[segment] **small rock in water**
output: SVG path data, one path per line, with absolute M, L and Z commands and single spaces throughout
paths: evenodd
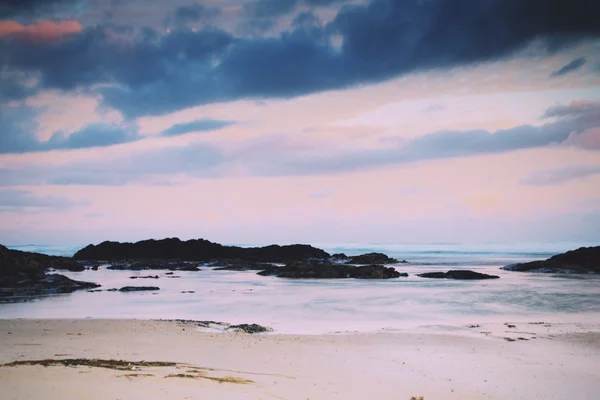
M 462 280 L 469 280 L 492 279 L 498 279 L 499 276 L 485 274 L 472 271 L 468 270 L 452 270 L 447 272 L 431 272 L 427 273 L 417 274 L 417 276 L 425 278 L 449 279 Z
M 161 289 L 159 287 L 149 286 L 126 286 L 121 288 L 118 290 L 122 292 L 143 291 L 156 291 Z

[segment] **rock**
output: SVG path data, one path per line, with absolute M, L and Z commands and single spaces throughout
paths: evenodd
M 593 247 L 584 247 L 564 253 L 556 255 L 546 260 L 535 261 L 526 263 L 512 264 L 502 267 L 501 269 L 509 271 L 545 273 L 600 273 L 600 245 Z
M 349 258 L 346 254 L 342 253 L 338 253 L 334 254 L 329 258 L 334 259 L 347 259 Z
M 444 272 L 431 272 L 427 273 L 417 274 L 417 276 L 427 278 L 446 279 L 447 277 L 446 273 Z
M 398 263 L 398 260 L 391 258 L 384 254 L 380 253 L 368 253 L 361 255 L 350 257 L 348 264 L 393 264 Z
M 231 246 L 225 246 L 202 239 L 185 241 L 173 238 L 158 240 L 148 240 L 132 243 L 104 242 L 98 245 L 90 245 L 79 251 L 74 255 L 74 259 L 81 260 L 165 259 L 178 260 L 204 261 L 241 259 L 246 261 L 285 262 L 303 260 L 311 258 L 325 258 L 330 256 L 323 250 L 307 245 L 294 245 L 282 246 L 274 245 L 262 247 L 246 248 Z
M 224 262 L 225 266 L 214 268 L 215 271 L 223 270 L 236 271 L 242 271 L 255 270 L 259 271 L 274 267 L 274 265 L 270 263 L 258 262 L 247 262 L 240 260 L 234 260 L 232 261 L 228 261 Z
M 122 260 L 112 264 L 106 268 L 113 270 L 134 270 L 138 271 L 147 270 L 160 270 L 183 271 L 199 271 L 196 263 L 184 262 L 177 260 L 142 260 L 136 261 Z
M 349 257 L 343 253 L 336 253 L 326 260 L 330 263 L 339 264 L 346 264 L 351 262 L 349 261 L 351 261 Z
M 0 296 L 3 302 L 6 301 L 6 297 L 17 296 L 33 296 L 57 294 L 70 293 L 79 290 L 96 288 L 101 286 L 95 283 L 79 281 L 73 280 L 63 275 L 57 274 L 45 274 L 41 277 L 32 279 L 27 278 L 20 280 L 15 284 L 11 286 L 2 285 L 0 289 Z
M 157 275 L 153 276 L 131 276 L 130 279 L 159 279 L 159 276 Z
M 380 265 L 374 265 L 358 266 L 329 263 L 328 262 L 320 263 L 314 262 L 301 262 L 291 263 L 283 267 L 273 267 L 257 273 L 263 276 L 274 276 L 284 278 L 307 279 L 340 279 L 345 278 L 368 279 L 387 279 L 400 277 L 402 275 L 393 268 Z
M 159 287 L 151 286 L 126 286 L 119 289 L 120 292 L 124 292 L 143 291 L 157 291 L 161 289 Z
M 226 330 L 233 330 L 240 331 L 251 334 L 256 333 L 260 333 L 272 331 L 272 329 L 267 327 L 264 327 L 260 325 L 256 324 L 240 324 L 238 325 L 232 325 L 226 328 Z
M 12 250 L 0 245 L 0 296 L 4 298 L 3 301 L 7 301 L 6 298 L 12 296 L 28 296 L 43 295 L 72 292 L 76 290 L 94 288 L 100 286 L 94 283 L 77 281 L 58 274 L 47 274 L 48 268 L 79 270 L 84 267 L 69 258 L 49 256 L 42 254 Z
M 5 277 L 15 275 L 21 273 L 30 274 L 34 274 L 39 271 L 44 271 L 50 268 L 63 270 L 80 271 L 85 269 L 81 264 L 69 258 L 64 257 L 50 256 L 42 254 L 9 249 L 4 246 L 0 245 L 0 277 Z
M 494 279 L 498 279 L 499 276 L 485 274 L 472 271 L 468 270 L 453 270 L 446 272 L 433 272 L 427 273 L 417 274 L 417 276 L 425 278 L 449 279 L 462 280 L 471 280 Z

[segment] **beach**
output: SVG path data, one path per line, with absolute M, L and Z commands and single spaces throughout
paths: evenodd
M 385 399 L 402 400 L 422 396 L 426 399 L 595 399 L 600 389 L 600 324 L 533 321 L 529 323 L 458 326 L 430 331 L 331 334 L 327 335 L 255 334 L 210 331 L 193 322 L 137 320 L 67 319 L 0 319 L 0 364 L 49 359 L 61 360 L 80 359 L 80 366 L 50 365 L 4 365 L 0 367 L 0 384 L 4 399 L 64 399 L 68 398 L 109 399 Z M 163 366 L 128 365 L 123 369 L 97 367 L 88 363 L 96 359 L 174 363 Z

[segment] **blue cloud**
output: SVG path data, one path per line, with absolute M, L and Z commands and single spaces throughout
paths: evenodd
M 198 22 L 204 20 L 208 20 L 216 16 L 220 13 L 220 9 L 216 8 L 208 7 L 202 4 L 198 3 L 193 3 L 188 5 L 177 8 L 173 16 L 174 23 L 178 26 L 184 26 L 190 23 Z
M 551 78 L 563 76 L 571 72 L 575 71 L 579 69 L 585 65 L 587 61 L 585 57 L 582 57 L 575 59 L 570 62 L 559 69 L 551 73 L 549 76 Z
M 162 136 L 175 136 L 185 134 L 192 132 L 201 132 L 217 130 L 232 125 L 233 123 L 229 121 L 224 121 L 209 119 L 201 119 L 193 122 L 176 124 L 161 133 Z
M 581 180 L 591 176 L 600 174 L 600 166 L 586 165 L 575 165 L 556 169 L 535 171 L 526 178 L 520 181 L 520 184 L 524 185 L 537 186 L 556 185 L 576 180 Z
M 0 186 L 53 184 L 90 185 L 121 185 L 153 177 L 162 179 L 172 174 L 183 174 L 193 177 L 225 177 L 232 166 L 240 166 L 256 176 L 293 176 L 331 174 L 374 169 L 390 165 L 401 165 L 423 161 L 504 153 L 523 149 L 538 148 L 562 143 L 573 134 L 579 134 L 591 128 L 600 126 L 600 119 L 591 120 L 587 114 L 579 117 L 567 117 L 539 126 L 526 125 L 492 132 L 484 130 L 434 132 L 409 140 L 390 141 L 387 148 L 346 150 L 318 147 L 307 149 L 290 149 L 289 142 L 290 136 L 273 136 L 269 138 L 249 139 L 243 146 L 242 150 L 234 154 L 222 151 L 208 143 L 195 143 L 182 147 L 172 147 L 137 152 L 123 156 L 118 155 L 101 162 L 79 162 L 53 167 L 32 165 L 13 169 L 0 169 Z M 527 184 L 556 181 L 571 176 L 567 174 L 548 174 L 532 178 Z M 319 193 L 312 193 L 311 197 L 319 197 Z M 574 171 L 580 174 L 587 171 Z
M 126 128 L 108 124 L 95 124 L 89 125 L 78 131 L 67 135 L 63 132 L 57 132 L 47 141 L 41 141 L 35 137 L 35 133 L 38 127 L 37 118 L 38 110 L 24 106 L 0 108 L 0 154 L 34 152 L 61 149 L 77 149 L 93 147 L 101 147 L 124 143 L 138 140 L 137 127 Z
M 244 5 L 244 11 L 246 15 L 255 18 L 272 18 L 287 14 L 294 10 L 299 0 L 258 0 Z

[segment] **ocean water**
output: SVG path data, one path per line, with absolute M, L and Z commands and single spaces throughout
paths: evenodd
M 420 244 L 416 245 L 392 244 L 327 244 L 315 245 L 332 253 L 341 252 L 352 255 L 373 251 L 379 251 L 411 263 L 394 266 L 399 271 L 409 273 L 409 277 L 389 280 L 292 280 L 259 276 L 254 272 L 215 271 L 208 266 L 197 272 L 174 272 L 180 278 L 169 278 L 164 271 L 113 271 L 100 267 L 99 271 L 61 272 L 73 279 L 96 282 L 104 289 L 146 285 L 161 287 L 159 292 L 93 292 L 81 291 L 70 294 L 50 296 L 17 303 L 0 304 L 0 318 L 89 318 L 187 319 L 222 321 L 232 323 L 256 323 L 273 327 L 278 333 L 304 333 L 311 334 L 354 331 L 402 330 L 436 326 L 454 326 L 477 323 L 555 321 L 600 321 L 600 275 L 533 274 L 503 271 L 498 268 L 505 264 L 547 258 L 554 254 L 589 244 L 557 243 L 553 244 L 501 245 Z M 437 280 L 417 277 L 417 273 L 449 270 L 468 269 L 501 276 L 496 280 L 472 281 Z M 79 247 L 13 246 L 18 249 L 60 255 L 72 255 Z M 159 275 L 159 279 L 130 279 L 131 276 Z

